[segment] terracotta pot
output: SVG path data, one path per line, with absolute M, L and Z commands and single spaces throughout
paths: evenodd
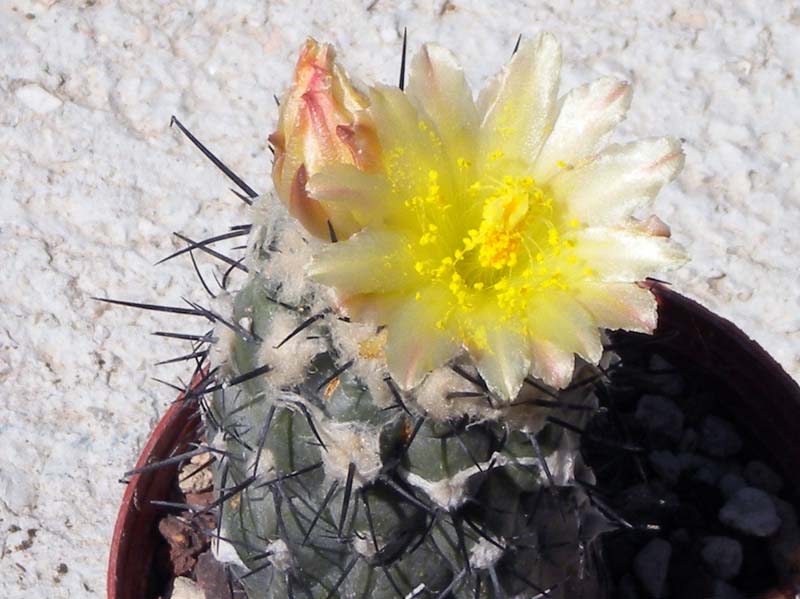
M 179 464 L 131 476 L 125 491 L 115 525 L 110 552 L 107 580 L 107 599 L 151 599 L 157 596 L 160 579 L 155 566 L 155 559 L 160 547 L 165 545 L 158 531 L 158 521 L 165 511 L 151 504 L 151 500 L 167 500 L 171 497 Z M 187 451 L 189 444 L 198 439 L 201 421 L 196 401 L 184 401 L 182 394 L 171 406 L 157 425 L 142 451 L 134 469 L 140 469 L 147 465 Z
M 679 366 L 701 370 L 729 392 L 731 411 L 740 426 L 760 440 L 796 497 L 800 488 L 800 445 L 796 433 L 800 419 L 800 388 L 772 357 L 733 324 L 659 283 L 649 283 L 659 301 L 659 352 Z M 149 504 L 149 500 L 169 498 L 178 465 L 131 477 L 119 513 L 112 542 L 107 585 L 109 599 L 153 599 L 151 584 L 154 560 L 160 539 L 157 527 L 158 516 L 163 513 Z M 137 462 L 136 468 L 185 451 L 189 443 L 197 439 L 200 422 L 195 402 L 184 402 L 179 399 L 159 423 Z

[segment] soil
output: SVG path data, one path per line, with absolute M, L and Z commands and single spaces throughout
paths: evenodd
M 202 512 L 214 502 L 213 490 L 208 486 L 197 490 L 197 483 L 193 481 L 207 466 L 198 469 L 194 461 L 178 471 L 173 490 L 168 502 L 175 506 L 191 506 L 191 509 L 175 509 L 165 512 L 158 525 L 162 543 L 157 552 L 154 566 L 160 589 L 156 599 L 176 599 L 173 594 L 176 579 L 183 578 L 192 581 L 205 599 L 243 599 L 246 595 L 230 569 L 215 559 L 211 546 L 217 531 L 217 520 L 213 509 Z M 187 470 L 195 473 L 187 478 Z

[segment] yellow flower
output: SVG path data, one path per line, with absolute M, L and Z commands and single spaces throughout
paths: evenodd
M 384 86 L 369 88 L 367 113 L 380 143 L 380 166 L 371 173 L 343 161 L 323 168 L 307 182 L 312 196 L 353 216 L 364 227 L 344 242 L 325 245 L 316 255 L 309 272 L 316 281 L 333 287 L 350 318 L 386 325 L 385 355 L 391 375 L 406 389 L 414 387 L 430 372 L 466 348 L 492 391 L 506 400 L 515 398 L 527 374 L 559 388 L 571 381 L 576 354 L 593 364 L 602 356 L 600 328 L 653 332 L 657 318 L 655 299 L 636 282 L 683 261 L 683 253 L 667 239 L 668 229 L 657 218 L 638 222 L 631 214 L 648 206 L 661 187 L 676 176 L 684 161 L 679 142 L 668 137 L 606 147 L 605 136 L 622 120 L 631 100 L 628 84 L 606 77 L 557 98 L 561 57 L 559 43 L 548 33 L 524 42 L 504 70 L 474 101 L 461 68 L 451 53 L 435 45 L 425 45 L 412 62 L 406 92 Z
M 335 62 L 335 52 L 329 44 L 321 45 L 309 38 L 302 49 L 295 70 L 293 84 L 281 102 L 277 131 L 268 138 L 276 154 L 272 173 L 277 193 L 289 210 L 312 234 L 325 239 L 329 238 L 329 225 L 344 238 L 362 226 L 353 220 L 352 215 L 310 197 L 306 189 L 307 180 L 328 164 L 350 164 L 364 170 L 376 169 L 377 141 L 372 131 L 359 121 L 358 113 L 368 105 L 367 98 L 352 83 L 344 72 Z

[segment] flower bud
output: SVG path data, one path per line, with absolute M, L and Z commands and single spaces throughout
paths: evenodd
M 377 139 L 358 113 L 369 106 L 366 96 L 355 87 L 346 74 L 335 62 L 335 52 L 331 46 L 308 39 L 302 49 L 295 71 L 292 85 L 281 102 L 277 131 L 268 137 L 275 154 L 272 174 L 277 194 L 292 214 L 315 236 L 329 240 L 332 233 L 341 239 L 350 235 L 360 228 L 350 212 L 318 201 L 309 195 L 307 183 L 310 178 L 326 166 L 338 164 L 354 165 L 361 170 L 375 171 L 378 153 Z

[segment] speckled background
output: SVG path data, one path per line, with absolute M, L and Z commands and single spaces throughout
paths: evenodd
M 179 246 L 171 231 L 204 236 L 247 221 L 246 207 L 227 191 L 227 182 L 168 123 L 174 113 L 259 190 L 269 189 L 266 138 L 277 114 L 272 95 L 285 89 L 299 45 L 308 34 L 336 44 L 351 72 L 364 79 L 396 80 L 403 26 L 409 26 L 411 48 L 432 39 L 458 52 L 477 87 L 508 58 L 517 35 L 552 29 L 564 45 L 563 89 L 608 73 L 634 83 L 634 102 L 617 140 L 669 133 L 686 139 L 687 164 L 679 180 L 661 193 L 655 208 L 693 257 L 693 263 L 671 277 L 677 288 L 733 320 L 765 346 L 796 378 L 800 373 L 800 316 L 797 286 L 800 214 L 800 11 L 793 2 L 738 1 L 545 2 L 339 0 L 335 2 L 286 1 L 78 2 L 3 0 L 0 11 L 0 363 L 0 596 L 11 598 L 102 597 L 111 529 L 123 488 L 118 482 L 174 394 L 151 377 L 174 380 L 186 366 L 156 367 L 154 362 L 186 350 L 186 346 L 147 335 L 158 329 L 192 330 L 191 323 L 124 309 L 111 309 L 89 299 L 92 295 L 180 303 L 182 297 L 203 297 L 188 259 L 155 268 L 152 263 Z M 208 277 L 216 267 L 204 260 L 200 266 Z

